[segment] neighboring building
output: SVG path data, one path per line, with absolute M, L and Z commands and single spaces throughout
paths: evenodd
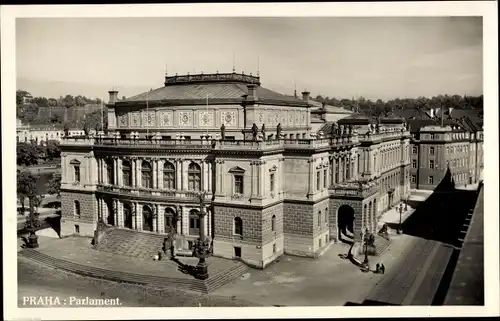
M 60 142 L 64 135 L 64 131 L 61 125 L 36 125 L 32 126 L 28 125 L 24 125 L 19 119 L 17 119 L 16 128 L 16 141 L 19 142 L 39 144 L 43 144 L 50 140 L 52 140 Z M 70 128 L 68 134 L 71 137 L 81 136 L 84 135 L 84 131 L 82 129 Z
M 311 109 L 311 126 L 313 131 L 317 131 L 327 122 L 336 122 L 339 120 L 349 116 L 354 113 L 352 111 L 342 108 L 329 105 L 324 102 L 320 103 L 320 102 L 310 100 L 309 103 L 313 106 Z
M 237 259 L 262 269 L 284 253 L 317 257 L 332 240 L 360 240 L 365 229 L 375 233 L 378 229 L 378 218 L 383 211 L 409 195 L 410 135 L 402 119 L 385 119 L 376 129 L 373 120 L 363 115 L 353 114 L 334 123 L 326 121 L 318 134 L 311 127 L 311 111 L 315 106 L 309 102 L 309 92 L 302 92 L 302 100 L 280 94 L 260 86 L 260 78 L 237 73 L 166 77 L 163 87 L 123 100 L 117 100 L 118 91 L 111 91 L 108 105 L 108 133 L 106 137 L 68 138 L 62 140 L 62 210 L 61 235 L 77 234 L 92 236 L 99 220 L 116 227 L 163 234 L 176 230 L 176 247 L 188 250 L 198 236 L 200 226 L 198 193 L 202 190 L 207 192 L 206 234 L 213 240 L 213 255 Z M 258 127 L 258 134 L 254 140 L 253 126 Z M 282 128 L 281 137 L 277 137 L 279 124 Z M 223 125 L 225 140 L 221 139 Z
M 463 115 L 463 110 L 450 109 L 443 113 L 443 120 L 440 110 L 430 109 L 423 117 L 408 119 L 412 136 L 411 169 L 411 186 L 415 189 L 433 189 L 441 182 L 449 168 L 452 176 L 453 182 L 458 185 L 477 183 L 479 178 L 479 174 L 483 166 L 483 138 L 482 121 L 478 118 L 472 119 Z M 452 118 L 449 114 L 458 114 L 460 118 Z M 470 114 L 477 114 L 472 109 Z

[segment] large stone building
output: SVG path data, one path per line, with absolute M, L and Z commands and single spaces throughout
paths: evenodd
M 336 122 L 326 121 L 318 132 L 312 131 L 309 92 L 302 92 L 302 99 L 283 95 L 262 87 L 259 77 L 237 73 L 217 74 L 166 76 L 163 87 L 123 100 L 117 100 L 117 91 L 111 91 L 108 106 L 108 133 L 94 137 L 69 137 L 62 141 L 62 235 L 77 234 L 92 236 L 99 219 L 118 228 L 131 229 L 146 233 L 165 234 L 176 230 L 176 246 L 180 249 L 189 249 L 200 232 L 198 192 L 205 190 L 208 207 L 205 232 L 213 241 L 213 255 L 229 258 L 237 258 L 252 266 L 263 268 L 284 253 L 314 257 L 318 256 L 330 242 L 338 240 L 360 240 L 365 229 L 375 233 L 378 229 L 378 218 L 383 211 L 408 196 L 410 189 L 410 134 L 403 119 L 383 119 L 377 123 L 364 115 L 352 114 Z
M 417 189 L 433 189 L 440 184 L 449 168 L 454 184 L 461 185 L 477 183 L 479 179 L 479 175 L 483 166 L 483 137 L 482 120 L 472 117 L 476 112 L 472 110 L 465 111 L 459 110 L 447 110 L 447 118 L 432 108 L 427 118 L 408 119 L 412 136 L 411 169 L 411 187 Z M 459 118 L 452 118 L 453 113 L 459 115 Z M 462 114 L 469 114 L 468 118 Z

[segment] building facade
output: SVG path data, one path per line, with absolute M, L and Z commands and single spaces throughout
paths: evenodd
M 140 232 L 166 234 L 176 231 L 176 247 L 189 250 L 199 233 L 199 191 L 206 191 L 207 210 L 205 232 L 213 240 L 213 255 L 242 261 L 262 269 L 284 253 L 316 257 L 333 241 L 359 241 L 365 228 L 374 233 L 378 231 L 378 219 L 382 212 L 408 196 L 410 189 L 410 136 L 403 119 L 382 120 L 378 125 L 363 115 L 350 115 L 316 133 L 311 128 L 311 106 L 308 92 L 302 93 L 302 99 L 286 96 L 260 86 L 260 77 L 235 73 L 223 74 L 167 76 L 163 87 L 123 100 L 117 101 L 117 91 L 111 91 L 108 106 L 108 133 L 92 137 L 69 137 L 62 140 L 62 210 L 61 231 L 63 235 L 78 234 L 92 236 L 99 220 L 117 228 L 129 228 Z

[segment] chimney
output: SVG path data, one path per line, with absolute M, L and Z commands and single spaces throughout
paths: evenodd
M 108 103 L 110 104 L 114 104 L 118 99 L 117 100 L 118 95 L 118 91 L 112 90 L 107 92 L 110 94 L 109 95 L 109 99 Z
M 302 100 L 305 100 L 303 101 L 308 102 L 309 98 L 310 92 L 309 93 L 306 89 L 303 93 L 302 91 Z
M 255 84 L 249 84 L 247 85 L 248 93 L 247 100 L 254 101 L 258 99 L 257 92 L 257 85 Z

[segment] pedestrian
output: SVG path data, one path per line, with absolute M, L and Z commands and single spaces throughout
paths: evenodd
M 385 274 L 385 266 L 382 264 L 381 263 L 380 269 L 382 274 Z
M 380 271 L 380 265 L 378 262 L 376 265 L 376 271 L 374 272 L 379 273 Z

